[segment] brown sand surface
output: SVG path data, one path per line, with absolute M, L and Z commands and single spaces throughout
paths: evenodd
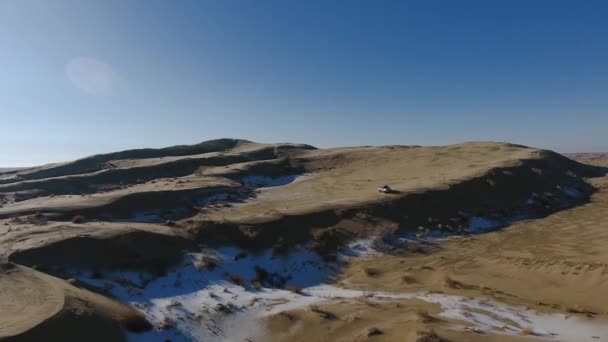
M 406 255 L 354 260 L 344 273 L 344 280 L 357 286 L 394 291 L 406 291 L 429 290 L 468 295 L 489 295 L 507 302 L 521 303 L 543 309 L 580 310 L 603 314 L 608 313 L 608 239 L 608 179 L 596 179 L 593 184 L 601 190 L 593 195 L 590 202 L 582 206 L 559 212 L 542 219 L 520 222 L 500 231 L 468 237 L 458 237 L 444 242 L 421 253 L 410 253 Z M 379 269 L 379 275 L 369 278 L 363 270 L 367 267 Z M 453 285 L 448 279 L 457 281 Z
M 379 185 L 388 184 L 398 192 L 388 199 L 404 197 L 408 194 L 429 189 L 440 189 L 481 175 L 493 168 L 514 166 L 519 164 L 522 159 L 540 159 L 540 150 L 521 148 L 506 144 L 482 143 L 469 143 L 460 145 L 421 148 L 404 146 L 347 148 L 307 151 L 298 156 L 305 170 L 316 175 L 304 181 L 266 190 L 258 200 L 230 209 L 220 211 L 210 217 L 244 222 L 254 220 L 271 212 L 275 214 L 293 214 L 313 212 L 322 208 L 329 208 L 359 206 L 387 200 L 387 196 L 374 190 Z
M 429 291 L 472 297 L 490 298 L 499 302 L 521 305 L 543 312 L 565 312 L 569 315 L 587 316 L 603 325 L 608 314 L 608 222 L 608 179 L 604 177 L 589 180 L 598 190 L 585 205 L 558 212 L 544 218 L 524 221 L 499 231 L 467 237 L 454 237 L 431 246 L 414 244 L 405 254 L 376 256 L 352 259 L 350 264 L 336 282 L 336 286 L 374 291 L 407 292 Z M 483 334 L 451 328 L 455 322 L 436 316 L 442 310 L 434 304 L 416 300 L 396 300 L 390 303 L 374 303 L 364 299 L 347 299 L 271 316 L 266 323 L 276 341 L 538 341 L 537 337 L 521 335 Z M 333 316 L 329 320 L 318 312 L 330 312 Z M 592 164 L 607 165 L 606 160 L 596 160 Z M 382 333 L 369 335 L 376 328 Z M 430 330 L 434 335 L 428 336 Z
M 512 336 L 496 334 L 483 334 L 460 331 L 450 328 L 458 322 L 439 317 L 438 314 L 441 310 L 438 305 L 419 300 L 396 300 L 389 303 L 381 303 L 370 301 L 366 299 L 352 299 L 327 302 L 305 310 L 296 310 L 273 315 L 265 321 L 273 341 L 291 341 L 295 342 L 318 341 L 392 341 L 408 342 L 431 341 L 435 342 L 444 341 L 489 341 L 508 342 L 533 341 L 537 339 L 524 336 Z
M 179 261 L 184 252 L 216 240 L 249 248 L 267 248 L 284 239 L 289 244 L 304 244 L 314 239 L 326 257 L 349 233 L 364 237 L 414 229 L 428 220 L 436 226 L 455 218 L 464 222 L 472 215 L 512 215 L 522 210 L 535 211 L 537 219 L 521 222 L 497 232 L 453 238 L 431 246 L 414 243 L 403 251 L 372 258 L 354 258 L 336 282 L 344 287 L 401 292 L 434 291 L 470 296 L 488 296 L 506 303 L 521 304 L 548 311 L 567 311 L 576 314 L 604 314 L 608 305 L 608 232 L 604 220 L 608 211 L 608 183 L 604 177 L 590 180 L 596 192 L 582 178 L 602 174 L 600 169 L 584 166 L 553 152 L 503 143 L 482 142 L 430 147 L 398 146 L 316 149 L 303 144 L 260 144 L 228 139 L 195 145 L 156 150 L 136 150 L 89 157 L 73 162 L 56 164 L 5 173 L 0 176 L 0 259 L 45 270 L 73 264 L 93 268 L 166 268 Z M 123 324 L 132 309 L 40 272 L 20 266 L 2 271 L 0 303 L 8 303 L 0 314 L 0 337 L 65 336 L 59 331 L 75 324 L 96 331 L 105 331 L 98 337 L 116 341 L 124 338 Z M 439 308 L 418 300 L 403 300 L 387 304 L 370 303 L 360 299 L 319 304 L 342 318 L 328 320 L 309 310 L 295 310 L 296 322 L 284 315 L 267 323 L 276 340 L 305 341 L 364 340 L 417 341 L 424 336 L 457 341 L 518 341 L 528 337 L 484 336 L 451 330 L 451 321 L 420 322 L 420 310 L 436 314 Z M 116 222 L 147 210 L 165 211 L 185 206 L 193 214 L 166 222 L 150 223 Z M 290 184 L 261 188 L 246 183 L 246 176 L 288 177 L 303 176 Z M 578 190 L 582 196 L 569 204 L 570 210 L 558 205 L 568 186 Z M 606 166 L 597 156 L 577 156 L 580 160 Z M 389 195 L 376 191 L 377 185 L 389 184 L 395 191 Z M 200 203 L 201 196 L 228 195 L 211 203 Z M 532 195 L 541 199 L 541 205 L 525 205 Z M 82 222 L 70 223 L 70 219 L 84 214 Z M 374 326 L 383 332 L 368 336 Z M 377 270 L 369 277 L 367 267 Z
M 55 336 L 70 336 L 70 340 L 109 341 L 125 341 L 124 328 L 137 329 L 146 328 L 147 323 L 141 314 L 128 306 L 83 289 L 78 288 L 60 279 L 26 268 L 5 263 L 0 271 L 0 302 L 2 306 L 0 313 L 0 340 L 13 341 L 36 341 L 51 340 Z

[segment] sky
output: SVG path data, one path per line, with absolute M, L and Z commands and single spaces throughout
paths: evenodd
M 1 0 L 0 5 L 0 167 L 25 166 L 75 159 L 93 154 L 142 147 L 161 147 L 227 137 L 264 142 L 287 142 L 306 143 L 320 147 L 397 144 L 414 145 L 438 145 L 482 140 L 507 141 L 564 152 L 608 150 L 608 1 L 479 0 L 409 1 L 180 0 L 176 1 L 138 0 Z

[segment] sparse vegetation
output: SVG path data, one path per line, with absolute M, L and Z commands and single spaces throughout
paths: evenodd
M 175 328 L 176 324 L 176 322 L 172 319 L 169 317 L 165 317 L 165 319 L 159 324 L 158 329 L 163 330 L 167 330 Z
M 379 269 L 371 267 L 365 267 L 363 270 L 366 275 L 370 277 L 374 277 L 379 275 L 381 273 Z
M 334 314 L 328 311 L 322 309 L 318 306 L 316 305 L 311 305 L 310 308 L 311 311 L 319 314 L 323 319 L 330 320 L 336 320 L 338 317 Z
M 151 323 L 146 319 L 144 315 L 137 311 L 133 310 L 129 310 L 129 311 L 121 313 L 118 318 L 119 322 L 120 322 L 124 329 L 131 332 L 140 333 L 151 330 L 153 327 Z
M 48 223 L 48 217 L 46 217 L 46 215 L 40 213 L 36 213 L 36 214 L 28 216 L 24 218 L 19 216 L 11 218 L 8 222 L 8 223 L 17 225 L 26 224 L 40 225 L 44 225 Z
M 16 242 L 18 248 L 27 248 L 29 242 L 21 243 L 21 238 L 28 238 L 29 230 L 37 234 L 34 238 L 36 247 L 52 243 L 50 252 L 56 252 L 56 246 L 63 247 L 61 244 L 54 245 L 54 242 L 87 234 L 95 229 L 108 228 L 117 232 L 110 240 L 114 248 L 114 236 L 119 236 L 121 247 L 126 247 L 117 252 L 119 258 L 133 258 L 142 263 L 142 274 L 146 274 L 144 281 L 128 281 L 133 278 L 130 275 L 123 279 L 106 265 L 114 265 L 109 258 L 111 253 L 102 254 L 111 249 L 105 248 L 105 234 L 94 235 L 91 251 L 76 249 L 76 256 L 83 255 L 83 263 L 100 260 L 93 253 L 97 253 L 97 246 L 100 245 L 101 257 L 108 257 L 108 263 L 105 260 L 88 268 L 89 271 L 98 267 L 105 273 L 85 271 L 82 279 L 82 291 L 88 277 L 103 279 L 92 283 L 101 283 L 100 287 L 113 286 L 114 289 L 105 293 L 111 295 L 122 294 L 125 289 L 136 295 L 156 296 L 156 284 L 161 284 L 167 293 L 182 295 L 195 277 L 201 280 L 201 288 L 208 283 L 216 286 L 219 275 L 223 280 L 252 290 L 244 296 L 239 286 L 227 285 L 231 290 L 213 287 L 213 293 L 209 293 L 209 303 L 224 303 L 216 308 L 220 312 L 232 312 L 233 308 L 225 303 L 230 297 L 235 303 L 248 303 L 250 296 L 259 296 L 255 309 L 263 310 L 273 305 L 269 298 L 277 299 L 276 303 L 282 304 L 283 300 L 300 299 L 296 304 L 311 303 L 319 297 L 335 298 L 342 295 L 341 299 L 326 305 L 324 301 L 320 306 L 311 306 L 310 311 L 302 313 L 302 327 L 310 323 L 319 324 L 320 320 L 340 320 L 336 322 L 326 321 L 320 324 L 336 326 L 359 320 L 348 336 L 369 337 L 385 334 L 374 339 L 381 339 L 398 331 L 393 324 L 401 324 L 399 329 L 406 329 L 408 339 L 413 339 L 417 328 L 422 329 L 426 323 L 438 330 L 422 330 L 418 334 L 417 342 L 443 341 L 437 334 L 443 334 L 443 323 L 448 324 L 424 310 L 414 311 L 418 307 L 430 308 L 434 313 L 440 305 L 423 305 L 418 302 L 423 299 L 387 299 L 392 296 L 384 296 L 385 291 L 402 291 L 406 289 L 435 290 L 444 289 L 446 296 L 457 293 L 458 295 L 478 295 L 461 289 L 479 289 L 470 279 L 474 279 L 483 285 L 485 274 L 479 273 L 471 276 L 471 272 L 477 271 L 470 262 L 479 263 L 481 272 L 487 272 L 487 268 L 504 274 L 518 267 L 523 259 L 528 267 L 528 258 L 521 257 L 521 250 L 503 252 L 497 263 L 486 264 L 476 258 L 475 249 L 478 246 L 468 240 L 477 240 L 484 249 L 487 246 L 483 236 L 461 238 L 454 241 L 445 242 L 400 240 L 405 236 L 409 239 L 411 227 L 414 230 L 420 223 L 419 236 L 425 238 L 432 230 L 455 231 L 459 227 L 467 226 L 467 220 L 472 216 L 495 218 L 495 214 L 499 209 L 494 208 L 511 204 L 511 198 L 522 203 L 533 190 L 540 194 L 553 188 L 553 176 L 556 178 L 561 175 L 553 169 L 553 164 L 540 162 L 535 165 L 547 165 L 545 173 L 552 177 L 537 177 L 530 172 L 530 167 L 509 166 L 516 170 L 517 177 L 510 180 L 497 171 L 492 176 L 480 176 L 488 178 L 485 183 L 477 175 L 482 166 L 485 168 L 488 165 L 483 158 L 476 163 L 483 162 L 471 170 L 458 170 L 458 177 L 445 172 L 443 161 L 431 164 L 436 168 L 431 176 L 440 175 L 435 181 L 442 183 L 441 194 L 436 197 L 435 182 L 428 182 L 432 190 L 411 194 L 407 191 L 410 177 L 413 185 L 420 186 L 428 183 L 423 178 L 426 171 L 419 171 L 425 163 L 425 147 L 416 152 L 417 157 L 411 160 L 398 160 L 398 158 L 410 158 L 410 156 L 401 157 L 401 147 L 395 147 L 389 158 L 386 159 L 387 167 L 374 169 L 380 163 L 384 163 L 382 148 L 374 148 L 374 159 L 366 160 L 367 150 L 356 150 L 356 154 L 351 152 L 331 151 L 331 154 L 324 153 L 324 158 L 331 158 L 316 164 L 316 154 L 312 154 L 300 158 L 300 152 L 294 153 L 298 158 L 293 165 L 273 160 L 270 164 L 255 157 L 239 155 L 240 151 L 231 152 L 233 160 L 224 160 L 222 155 L 213 157 L 213 162 L 203 160 L 190 161 L 187 168 L 182 168 L 178 158 L 169 158 L 177 162 L 167 167 L 162 159 L 153 163 L 160 163 L 161 167 L 153 165 L 144 179 L 136 179 L 137 183 L 145 183 L 150 177 L 163 177 L 156 186 L 137 186 L 128 191 L 119 191 L 117 194 L 134 193 L 133 197 L 137 203 L 116 197 L 119 203 L 130 207 L 115 210 L 119 206 L 113 204 L 98 208 L 70 208 L 71 202 L 63 195 L 51 201 L 52 205 L 56 203 L 65 204 L 65 210 L 55 214 L 52 206 L 29 209 L 28 211 L 14 211 L 13 208 L 4 209 L 6 218 L 19 213 L 23 216 L 15 218 L 15 222 L 30 223 L 30 215 L 40 209 L 50 218 L 63 217 L 62 220 L 69 220 L 75 213 L 84 213 L 90 221 L 85 227 L 54 222 L 53 229 L 44 229 L 44 227 L 18 226 L 9 227 L 14 230 L 6 236 L 6 242 Z M 213 208 L 207 206 L 206 213 L 200 216 L 195 210 L 190 210 L 190 206 L 202 205 L 200 199 L 193 196 L 202 196 L 208 189 L 205 188 L 218 187 L 219 191 L 237 191 L 239 184 L 231 181 L 252 172 L 275 172 L 275 167 L 280 167 L 280 172 L 290 172 L 297 168 L 302 169 L 301 172 L 316 172 L 319 178 L 282 188 L 281 187 L 256 191 L 243 185 L 244 196 L 251 196 L 235 210 L 224 210 L 222 208 L 230 204 L 217 200 Z M 184 251 L 199 251 L 221 245 L 230 246 L 232 260 L 219 257 L 225 250 L 218 250 L 218 254 L 210 253 L 193 260 L 195 267 L 215 272 L 203 272 L 192 275 L 189 268 L 182 278 L 174 281 L 173 275 L 179 274 L 173 266 L 183 266 L 178 260 L 170 266 L 164 266 L 159 276 L 167 276 L 166 270 L 170 270 L 169 278 L 156 283 L 155 274 L 145 270 L 153 270 L 147 259 L 150 253 L 154 257 L 160 257 L 160 253 L 165 250 L 167 238 L 163 234 L 177 236 L 188 241 L 179 248 L 179 257 Z M 281 300 L 274 295 L 282 291 L 254 291 L 253 288 L 281 288 L 302 295 L 302 288 L 292 283 L 291 274 L 299 280 L 304 273 L 319 270 L 325 280 L 335 274 L 341 274 L 343 265 L 350 264 L 343 274 L 348 277 L 337 277 L 331 279 L 345 290 L 320 289 L 319 292 L 306 290 L 305 297 L 287 293 Z M 378 195 L 374 191 L 375 177 L 386 177 L 388 181 L 404 189 L 403 196 L 397 196 L 389 202 L 372 202 L 361 189 L 369 186 L 360 182 L 369 178 L 372 196 Z M 343 252 L 339 248 L 361 237 L 362 240 L 371 236 L 389 236 L 381 241 L 375 241 L 371 247 L 379 253 L 389 254 L 371 262 L 366 258 L 357 258 L 358 249 L 352 248 Z M 196 319 L 200 324 L 210 324 L 205 315 L 209 313 L 221 318 L 218 312 L 213 312 L 214 305 L 196 306 L 196 312 L 191 312 L 192 302 L 183 301 L 183 307 L 175 310 L 181 331 L 182 320 Z M 308 258 L 309 255 L 298 260 L 281 256 L 267 259 L 269 253 L 248 254 L 246 250 L 267 250 L 270 247 L 274 256 L 293 252 L 310 254 L 300 248 L 300 243 L 315 251 L 326 261 L 334 261 L 340 254 L 340 263 L 337 265 L 320 262 L 318 257 Z M 141 162 L 136 160 L 117 162 L 116 170 L 101 175 L 104 177 L 115 177 L 106 181 L 132 183 L 138 171 L 136 167 L 130 177 L 122 177 L 120 172 L 124 165 L 136 165 Z M 138 231 L 151 230 L 160 240 L 146 241 L 146 238 L 121 240 L 122 226 Z M 103 210 L 109 210 L 107 221 L 117 221 L 129 212 L 142 212 L 144 215 L 136 215 L 137 218 L 154 221 L 154 224 L 110 223 L 104 222 Z M 188 194 L 174 193 L 173 185 L 183 183 L 174 179 L 168 183 L 174 168 L 185 174 L 193 189 L 176 189 Z M 87 174 L 77 178 L 78 183 L 88 186 L 86 196 L 99 192 L 98 183 L 88 182 Z M 22 254 L 21 259 L 12 257 L 18 261 L 32 258 L 31 264 L 51 262 L 44 259 L 44 253 Z M 488 280 L 514 295 L 521 295 L 518 288 L 512 291 L 511 284 L 499 284 L 500 276 Z M 350 288 L 368 289 L 377 293 L 357 292 L 373 298 L 350 298 Z M 558 277 L 562 259 L 550 260 L 555 275 L 551 274 L 551 280 Z M 178 203 L 187 207 L 183 215 L 171 207 L 179 202 L 171 202 L 173 196 L 184 201 Z M 590 312 L 579 307 L 558 307 L 568 313 L 588 313 Z M 407 255 L 394 247 L 398 243 L 410 252 L 428 253 L 428 255 Z M 576 271 L 586 272 L 587 267 L 596 269 L 596 265 L 591 257 L 586 258 L 584 268 Z M 142 189 L 161 191 L 155 195 L 157 199 L 138 193 Z M 136 321 L 130 331 L 144 331 L 146 323 Z M 74 198 L 74 203 L 82 201 L 84 207 L 97 200 L 95 195 L 85 200 Z M 583 296 L 575 296 L 581 304 L 593 306 L 596 304 Z M 147 214 L 147 207 L 162 201 L 162 208 Z M 509 190 L 510 182 L 521 181 L 521 189 L 514 186 L 511 192 L 503 194 L 502 191 Z M 544 267 L 545 259 L 535 260 L 530 258 L 535 268 Z M 520 208 L 509 207 L 512 211 L 500 217 L 511 218 Z M 82 215 L 74 216 L 72 223 L 84 223 L 86 221 Z M 567 255 L 574 254 L 574 248 L 564 243 Z M 44 214 L 31 215 L 42 222 L 48 218 Z M 550 199 L 553 203 L 557 202 L 549 192 L 544 195 L 548 204 Z M 507 294 L 495 292 L 497 300 L 508 298 Z M 81 278 L 71 273 L 68 267 L 63 278 L 69 277 Z M 494 185 L 493 179 L 501 186 L 491 191 L 487 184 Z M 454 272 L 457 281 L 451 275 L 441 279 L 443 272 Z M 166 226 L 176 226 L 176 222 L 166 218 L 178 220 L 180 229 L 169 229 Z M 373 326 L 369 322 L 377 318 L 383 325 Z M 521 243 L 522 249 L 537 245 L 530 241 L 530 244 Z M 471 214 L 460 212 L 456 215 L 457 208 L 465 208 Z M 493 256 L 489 249 L 479 257 Z M 310 284 L 322 276 L 311 275 Z M 530 186 L 529 179 L 540 184 L 538 187 Z M 248 161 L 241 165 L 232 165 L 233 161 Z M 449 182 L 449 187 L 443 188 L 442 178 Z M 578 179 L 569 180 L 573 190 Z M 65 245 L 71 247 L 72 241 L 81 242 L 76 237 Z M 260 266 L 255 266 L 255 277 L 251 268 L 259 260 Z M 371 246 L 365 245 L 360 249 L 364 253 Z M 335 173 L 324 174 L 329 169 L 337 169 Z M 491 246 L 502 252 L 498 243 Z M 237 268 L 250 267 L 245 271 L 236 271 Z M 400 171 L 392 175 L 390 171 L 394 168 Z M 154 286 L 147 287 L 145 284 L 154 281 Z M 299 200 L 307 195 L 314 199 Z M 280 314 L 292 320 L 291 314 Z M 474 192 L 480 189 L 487 192 L 478 194 Z M 230 181 L 223 179 L 224 176 L 231 175 Z M 284 319 L 281 328 L 289 325 Z M 545 300 L 551 301 L 553 298 L 549 294 Z M 500 166 L 496 159 L 491 165 Z M 540 240 L 547 235 L 537 234 Z M 221 179 L 221 183 L 214 183 L 214 179 Z M 57 236 L 50 235 L 57 228 Z M 351 314 L 351 310 L 365 310 Z M 200 184 L 202 191 L 193 186 Z M 468 189 L 469 183 L 477 188 Z M 267 203 L 268 197 L 277 196 Z M 393 313 L 404 317 L 391 317 Z M 480 159 L 481 153 L 472 158 Z M 408 163 L 412 163 L 411 175 Z M 244 250 L 237 250 L 233 246 L 238 246 Z M 263 157 L 273 159 L 271 154 Z M 459 177 L 468 177 L 465 182 Z M 71 191 L 78 193 L 76 186 Z M 115 194 L 106 194 L 113 199 Z M 167 323 L 166 326 L 171 327 L 173 322 Z M 164 195 L 164 190 L 172 195 Z M 351 163 L 356 166 L 349 169 Z M 422 204 L 417 206 L 419 198 Z M 551 240 L 557 240 L 557 234 Z M 538 204 L 542 198 L 535 200 Z M 282 230 L 274 228 L 291 228 Z M 333 179 L 338 175 L 341 179 Z M 508 267 L 498 263 L 506 263 Z M 490 198 L 485 195 L 497 196 Z M 392 225 L 395 225 L 394 231 Z
M 11 218 L 8 222 L 12 224 L 23 224 L 26 222 L 20 217 L 19 216 Z
M 535 335 L 534 329 L 531 327 L 526 327 L 524 328 L 523 328 L 521 332 L 523 333 L 521 334 L 528 335 Z
M 469 285 L 465 284 L 460 281 L 456 280 L 449 276 L 445 276 L 444 279 L 444 285 L 447 287 L 454 289 L 469 289 L 472 287 Z
M 417 335 L 416 342 L 447 342 L 447 341 L 441 338 L 434 330 L 429 328 L 430 329 L 426 329 L 417 331 Z
M 256 274 L 256 275 L 252 280 L 252 282 L 258 282 L 262 284 L 267 281 L 268 277 L 269 277 L 269 273 L 267 270 L 260 266 L 257 265 L 253 267 Z
M 71 222 L 75 224 L 82 224 L 86 222 L 86 220 L 84 216 L 82 215 L 77 215 L 72 218 Z
M 217 259 L 214 258 L 209 256 L 203 256 L 201 260 L 200 267 L 206 269 L 210 271 L 213 271 L 218 265 L 219 264 Z
M 322 253 L 320 254 L 322 258 L 325 262 L 333 262 L 337 260 L 337 254 L 335 253 L 328 252 L 326 253 Z
M 297 294 L 302 294 L 302 288 L 296 285 L 287 285 L 286 288 L 287 290 Z
M 244 287 L 246 287 L 246 281 L 241 276 L 237 275 L 229 275 L 229 277 L 228 277 L 231 282 L 237 285 Z
M 297 316 L 291 313 L 287 312 L 281 312 L 276 315 L 276 316 L 280 317 L 284 317 L 291 322 L 295 321 L 297 318 Z
M 416 278 L 408 274 L 406 274 L 402 276 L 402 281 L 407 284 L 412 284 L 417 283 L 417 282 Z
M 241 309 L 233 304 L 234 303 L 229 302 L 226 304 L 219 303 L 215 306 L 215 310 L 216 310 L 225 314 L 231 314 Z
M 288 246 L 286 242 L 285 242 L 283 238 L 279 238 L 279 240 L 273 245 L 272 250 L 274 255 L 281 255 L 286 254 L 288 250 Z
M 575 306 L 570 306 L 566 307 L 565 311 L 568 313 L 573 314 L 585 314 L 583 315 L 593 316 L 597 315 L 597 313 L 593 311 L 582 307 L 578 305 L 573 305 Z
M 367 336 L 369 337 L 378 336 L 376 335 L 381 335 L 384 333 L 381 330 L 375 327 L 371 327 L 373 328 L 369 328 L 368 331 Z
M 241 251 L 234 256 L 234 260 L 237 261 L 241 259 L 246 258 L 248 254 L 246 251 Z
M 430 314 L 428 311 L 420 309 L 420 310 L 417 311 L 418 320 L 421 322 L 426 324 L 438 322 L 439 320 L 431 315 Z

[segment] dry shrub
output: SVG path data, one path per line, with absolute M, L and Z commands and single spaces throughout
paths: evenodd
M 402 276 L 402 281 L 407 284 L 410 284 L 417 283 L 417 280 L 413 276 L 406 274 Z
M 182 303 L 180 301 L 176 300 L 172 300 L 165 306 L 168 308 L 181 307 L 182 305 Z
M 257 280 L 255 279 L 257 278 L 253 278 L 251 282 L 252 286 L 257 290 L 261 290 L 263 286 L 262 287 L 262 283 Z
M 322 245 L 318 242 L 316 241 L 312 241 L 308 246 L 307 248 L 311 251 L 319 253 L 322 249 Z
M 244 287 L 246 287 L 246 281 L 241 276 L 237 275 L 229 275 L 229 278 L 231 282 L 237 285 Z
M 316 305 L 311 305 L 310 309 L 311 311 L 319 314 L 323 319 L 332 320 L 336 320 L 338 317 L 334 314 L 328 311 L 324 310 L 320 308 Z
M 286 288 L 287 290 L 297 294 L 302 294 L 302 288 L 296 285 L 287 285 Z
M 44 225 L 48 223 L 48 217 L 43 214 L 39 213 L 36 213 L 36 214 L 29 217 L 28 220 L 31 224 L 40 225 Z
M 381 330 L 375 327 L 373 327 L 368 329 L 368 333 L 367 336 L 369 337 L 378 336 L 376 335 L 381 335 L 384 333 Z
M 294 314 L 286 312 L 281 312 L 276 315 L 276 316 L 280 317 L 284 317 L 288 320 L 292 322 L 296 320 L 298 318 Z
M 366 275 L 370 277 L 374 277 L 379 275 L 381 273 L 378 269 L 370 267 L 365 267 L 363 270 Z
M 327 243 L 328 242 L 334 240 L 339 239 L 339 235 L 340 235 L 338 230 L 334 228 L 322 228 L 320 229 L 315 229 L 311 231 L 311 235 L 314 241 Z
M 534 329 L 531 327 L 527 327 L 523 329 L 522 330 L 522 334 L 527 335 L 535 335 Z
M 441 342 L 445 341 L 432 329 L 424 329 L 426 330 L 421 330 L 417 331 L 417 335 L 416 342 Z
M 159 324 L 158 328 L 161 330 L 167 330 L 175 328 L 176 324 L 176 323 L 173 319 L 169 317 L 165 317 L 165 318 L 162 323 Z
M 255 264 L 254 269 L 256 276 L 252 278 L 251 282 L 258 282 L 263 285 L 267 285 L 271 287 L 280 288 L 284 288 L 287 281 L 288 281 L 292 278 L 289 276 L 284 276 L 277 272 L 270 272 L 260 266 L 256 265 Z
M 323 239 L 326 234 L 326 230 L 324 229 L 316 229 L 311 232 L 311 233 L 313 240 L 318 241 L 324 240 Z
M 239 253 L 234 256 L 234 260 L 237 261 L 241 259 L 246 258 L 248 255 L 246 251 L 240 251 Z
M 120 323 L 127 331 L 136 333 L 140 333 L 151 330 L 153 327 L 151 323 L 146 319 L 144 315 L 134 310 L 130 310 L 127 312 L 122 313 L 118 319 Z
M 203 256 L 202 260 L 202 267 L 210 271 L 212 271 L 218 266 L 218 262 L 215 258 L 207 256 Z
M 468 289 L 471 287 L 459 281 L 454 279 L 449 276 L 445 276 L 444 278 L 444 282 L 445 286 L 450 288 L 457 289 Z
M 576 306 L 570 306 L 566 308 L 566 312 L 568 313 L 575 314 L 583 314 L 591 316 L 597 315 L 597 313 L 592 311 L 588 309 L 586 309 L 578 305 L 574 305 Z
M 415 242 L 408 242 L 405 247 L 406 251 L 410 253 L 427 254 L 427 250 L 425 248 L 421 243 Z
M 215 310 L 216 310 L 219 312 L 226 314 L 231 314 L 235 312 L 240 310 L 240 308 L 232 303 L 230 302 L 229 302 L 226 304 L 219 303 L 215 306 Z
M 418 309 L 417 312 L 418 320 L 423 323 L 425 323 L 425 324 L 438 322 L 439 320 L 431 315 L 430 314 L 428 311 L 422 309 Z
M 273 245 L 272 250 L 274 255 L 278 255 L 285 254 L 287 253 L 288 247 L 287 243 L 285 242 L 283 238 L 281 238 Z
M 86 220 L 84 216 L 82 215 L 77 215 L 72 218 L 71 222 L 75 224 L 81 224 L 86 222 Z
M 9 223 L 14 224 L 23 224 L 26 222 L 20 217 L 14 217 L 9 220 Z
M 337 254 L 332 252 L 327 252 L 323 253 L 320 253 L 320 255 L 325 262 L 333 262 L 337 260 Z
M 257 265 L 253 267 L 256 274 L 256 275 L 252 280 L 252 282 L 258 282 L 261 284 L 265 283 L 267 281 L 270 274 L 267 270 L 260 266 Z

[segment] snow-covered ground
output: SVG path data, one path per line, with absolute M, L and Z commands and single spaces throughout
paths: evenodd
M 540 314 L 522 307 L 516 307 L 486 300 L 432 293 L 396 293 L 374 292 L 339 288 L 327 284 L 336 273 L 342 261 L 353 256 L 367 256 L 375 251 L 374 242 L 369 240 L 361 240 L 351 244 L 336 262 L 327 263 L 304 246 L 296 248 L 286 255 L 274 255 L 270 249 L 260 253 L 244 255 L 236 248 L 228 247 L 188 254 L 181 265 L 161 277 L 156 278 L 149 274 L 141 272 L 112 272 L 93 276 L 92 272 L 71 270 L 75 277 L 89 284 L 103 288 L 122 301 L 129 303 L 143 312 L 156 327 L 153 331 L 141 334 L 129 334 L 129 341 L 220 341 L 267 340 L 261 319 L 266 316 L 289 310 L 304 308 L 310 305 L 342 298 L 364 297 L 374 301 L 415 298 L 442 305 L 444 311 L 439 315 L 464 322 L 459 328 L 472 327 L 478 331 L 520 335 L 523 329 L 531 328 L 538 337 L 561 341 L 579 341 L 594 340 L 593 335 L 608 340 L 608 324 L 555 314 Z M 264 268 L 267 280 L 259 289 L 252 285 L 252 279 L 259 274 L 259 267 Z M 283 288 L 289 285 L 301 288 L 300 294 Z M 232 282 L 243 278 L 244 287 Z M 216 266 L 209 268 L 210 262 Z
M 168 337 L 173 341 L 223 341 L 240 340 L 241 335 L 253 334 L 259 326 L 252 318 L 269 307 L 294 300 L 302 296 L 286 290 L 274 288 L 289 285 L 305 288 L 324 283 L 337 271 L 337 263 L 325 263 L 321 257 L 302 246 L 295 249 L 286 255 L 274 255 L 270 249 L 258 254 L 242 255 L 240 250 L 230 247 L 187 254 L 182 264 L 162 277 L 154 278 L 149 274 L 141 272 L 113 272 L 95 275 L 91 272 L 80 270 L 71 271 L 78 279 L 92 285 L 106 289 L 121 301 L 129 303 L 141 310 L 160 329 L 151 333 L 130 335 L 130 340 L 161 341 Z M 251 281 L 260 271 L 260 266 L 266 274 L 267 281 L 259 288 L 254 287 Z M 237 277 L 247 282 L 244 287 L 233 283 L 231 277 Z M 207 266 L 210 260 L 217 265 L 213 268 Z
M 608 323 L 555 314 L 543 314 L 521 307 L 514 307 L 486 300 L 432 293 L 400 293 L 368 292 L 355 289 L 343 289 L 328 285 L 344 261 L 354 257 L 369 257 L 398 249 L 405 243 L 433 243 L 458 233 L 442 230 L 409 231 L 401 235 L 383 239 L 363 239 L 352 242 L 339 254 L 336 262 L 327 262 L 304 246 L 292 247 L 287 255 L 274 255 L 271 250 L 245 254 L 235 247 L 226 247 L 215 250 L 207 249 L 185 255 L 182 264 L 160 277 L 142 272 L 111 272 L 100 275 L 84 270 L 71 270 L 71 275 L 89 284 L 103 288 L 122 301 L 129 303 L 143 312 L 156 327 L 153 331 L 141 334 L 129 334 L 129 341 L 220 341 L 267 340 L 261 319 L 266 316 L 293 309 L 305 308 L 309 305 L 344 298 L 365 297 L 369 300 L 380 301 L 415 298 L 438 304 L 443 308 L 442 316 L 462 322 L 459 328 L 472 327 L 477 331 L 507 334 L 521 334 L 524 329 L 531 329 L 537 337 L 561 341 L 579 341 L 608 339 Z M 527 217 L 495 218 L 474 216 L 469 219 L 464 232 L 475 234 L 495 230 Z M 315 175 L 305 174 L 279 177 L 249 176 L 242 180 L 246 185 L 262 189 L 301 181 Z M 158 213 L 139 213 L 134 219 L 140 221 L 162 221 L 168 217 Z M 222 193 L 200 199 L 199 204 L 208 205 L 218 201 L 229 200 L 228 195 Z M 564 189 L 565 196 L 574 197 L 581 195 L 570 189 Z M 267 279 L 256 285 L 254 278 L 260 281 L 260 273 Z

